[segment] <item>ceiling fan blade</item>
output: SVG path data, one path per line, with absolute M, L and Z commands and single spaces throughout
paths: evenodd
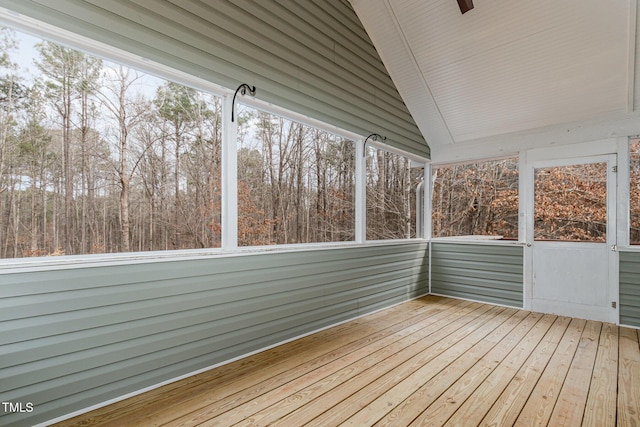
M 474 8 L 473 1 L 474 0 L 457 0 L 458 3 L 462 14 L 463 14 Z

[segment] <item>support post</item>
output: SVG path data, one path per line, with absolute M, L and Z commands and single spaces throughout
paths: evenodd
M 356 178 L 355 187 L 355 239 L 356 243 L 364 243 L 366 240 L 366 160 L 364 142 L 365 141 L 359 140 L 355 142 L 356 153 L 355 151 L 355 174 Z
M 229 250 L 236 249 L 238 246 L 237 235 L 238 237 L 238 217 L 237 172 L 237 122 L 232 122 L 231 118 L 233 110 L 231 95 L 225 95 L 223 98 L 222 151 L 222 158 L 221 199 L 222 210 L 221 214 L 222 242 L 222 249 Z

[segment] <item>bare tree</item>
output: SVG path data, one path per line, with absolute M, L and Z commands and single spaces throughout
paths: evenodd
M 130 193 L 130 183 L 132 176 L 135 172 L 141 156 L 137 159 L 131 159 L 131 148 L 130 133 L 133 128 L 140 123 L 149 107 L 149 104 L 145 102 L 141 96 L 130 92 L 131 88 L 140 77 L 138 73 L 122 66 L 119 66 L 105 74 L 105 83 L 99 94 L 100 103 L 109 111 L 117 126 L 112 132 L 114 137 L 114 144 L 116 148 L 116 157 L 113 164 L 117 176 L 119 188 L 119 207 L 120 251 L 127 252 L 131 251 L 130 240 L 130 213 L 129 209 Z
M 75 170 L 73 166 L 73 145 L 74 129 L 81 128 L 81 144 L 87 128 L 88 97 L 95 89 L 95 82 L 102 64 L 101 60 L 86 55 L 73 49 L 67 48 L 51 42 L 42 42 L 36 46 L 40 56 L 36 64 L 45 80 L 48 95 L 52 105 L 60 116 L 62 133 L 63 170 L 64 190 L 64 249 L 67 254 L 74 253 L 74 239 L 76 223 L 73 213 Z M 74 124 L 75 101 L 81 100 L 78 110 L 80 125 Z

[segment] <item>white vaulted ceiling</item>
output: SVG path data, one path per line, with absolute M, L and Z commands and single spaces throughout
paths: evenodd
M 551 143 L 567 143 L 599 139 L 640 132 L 640 118 L 634 104 L 636 73 L 636 0 L 547 0 L 525 1 L 503 0 L 474 0 L 475 8 L 462 15 L 456 0 L 350 0 L 404 100 L 431 148 L 434 161 L 450 161 L 467 157 L 493 156 Z

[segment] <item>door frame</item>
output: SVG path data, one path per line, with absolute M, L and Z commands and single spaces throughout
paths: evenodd
M 612 246 L 617 247 L 618 221 L 620 207 L 616 202 L 618 197 L 617 174 L 612 166 L 616 166 L 618 149 L 617 139 L 603 140 L 589 143 L 532 150 L 520 153 L 520 174 L 519 229 L 520 241 L 524 243 L 524 309 L 532 310 L 534 275 L 533 244 L 534 240 L 534 172 L 536 168 L 607 161 L 607 245 L 609 246 L 608 271 L 609 282 L 607 288 L 608 299 L 607 304 L 609 308 L 607 321 L 618 324 L 619 318 L 618 295 L 619 297 L 618 252 L 610 250 Z M 616 302 L 616 308 L 612 308 L 611 302 Z

